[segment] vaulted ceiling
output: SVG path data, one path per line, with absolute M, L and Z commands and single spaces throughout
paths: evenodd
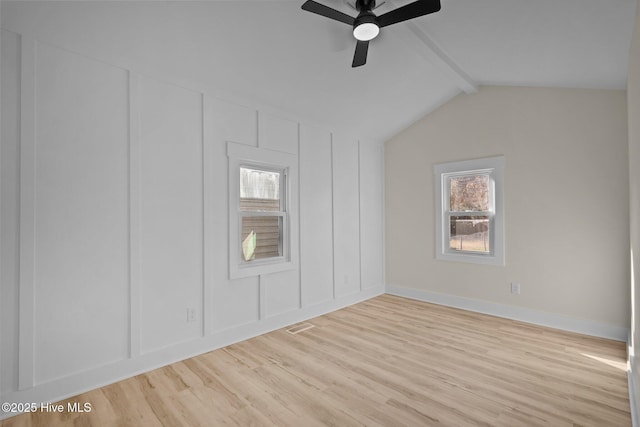
M 302 0 L 257 0 L 253 1 L 104 2 L 90 1 L 60 2 L 2 1 L 2 28 L 19 32 L 27 31 L 42 40 L 126 66 L 131 63 L 138 71 L 158 73 L 186 82 L 195 82 L 219 97 L 274 108 L 304 120 L 376 140 L 386 140 L 461 92 L 471 93 L 483 84 L 621 89 L 626 87 L 628 57 L 636 6 L 636 0 L 442 0 L 441 12 L 383 28 L 380 36 L 371 42 L 366 66 L 350 68 L 355 43 L 349 26 L 301 10 Z M 342 0 L 317 0 L 351 15 L 357 13 Z M 410 2 L 406 0 L 388 0 L 375 11 L 380 14 Z

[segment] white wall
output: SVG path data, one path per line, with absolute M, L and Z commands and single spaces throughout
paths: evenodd
M 636 425 L 640 420 L 640 415 L 637 411 L 640 407 L 638 400 L 640 396 L 640 359 L 637 355 L 639 351 L 640 341 L 640 7 L 637 11 L 635 29 L 631 47 L 628 76 L 627 96 L 628 110 L 629 148 L 630 219 L 631 267 L 631 311 L 632 351 L 635 355 L 631 361 L 633 377 L 631 384 L 634 388 L 636 416 Z
M 383 217 L 382 146 L 308 124 L 264 107 L 246 106 L 214 98 L 196 82 L 177 82 L 119 64 L 101 58 L 99 48 L 92 54 L 46 43 L 28 34 L 2 31 L 2 183 L 1 383 L 2 401 L 53 401 L 112 381 L 345 306 L 383 292 Z M 226 148 L 227 141 L 298 155 L 299 163 L 299 216 L 292 217 L 293 245 L 300 261 L 294 270 L 229 281 L 228 238 L 228 180 Z M 187 321 L 187 308 L 195 309 L 196 321 Z
M 527 318 L 547 319 L 556 327 L 583 322 L 583 332 L 604 334 L 625 340 L 629 313 L 628 180 L 626 104 L 624 91 L 501 87 L 483 87 L 475 95 L 460 95 L 385 144 L 386 250 L 386 279 L 388 285 L 433 296 L 451 296 L 448 300 Z M 434 224 L 434 163 L 503 155 L 506 159 L 504 190 L 505 203 L 506 267 L 497 267 L 435 260 Z M 510 294 L 510 282 L 521 283 L 521 295 Z

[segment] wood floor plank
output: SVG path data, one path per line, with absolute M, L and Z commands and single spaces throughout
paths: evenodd
M 631 425 L 626 368 L 626 349 L 624 343 L 581 335 L 388 295 L 384 295 L 308 321 L 313 327 L 293 335 L 282 329 L 146 373 L 63 401 L 63 405 L 90 402 L 91 413 L 37 413 L 20 415 L 3 421 L 0 427 L 67 426 L 305 426 L 494 426 L 498 427 L 539 426 L 565 426 L 622 427 Z

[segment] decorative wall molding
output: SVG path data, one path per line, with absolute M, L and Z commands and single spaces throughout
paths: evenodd
M 56 380 L 41 384 L 36 387 L 7 394 L 2 398 L 9 402 L 51 402 L 60 400 L 140 374 L 151 370 L 241 341 L 282 328 L 286 326 L 320 316 L 383 294 L 385 289 L 378 287 L 335 300 L 307 307 L 280 315 L 276 315 L 259 322 L 243 325 L 226 330 L 217 332 L 204 338 L 182 343 L 130 359 L 125 360 L 85 372 L 78 373 Z M 0 420 L 17 414 L 0 413 Z
M 49 402 L 72 396 L 180 360 L 348 306 L 384 293 L 381 277 L 370 283 L 358 283 L 358 293 L 338 292 L 344 284 L 327 281 L 327 290 L 332 287 L 333 298 L 328 300 L 322 297 L 302 299 L 304 286 L 315 286 L 301 281 L 301 272 L 286 277 L 286 287 L 278 287 L 280 280 L 258 277 L 227 283 L 219 277 L 223 269 L 210 260 L 222 258 L 221 246 L 227 251 L 227 236 L 220 233 L 220 224 L 228 219 L 221 212 L 221 200 L 227 203 L 227 189 L 221 190 L 222 180 L 220 176 L 221 142 L 226 134 L 245 136 L 248 123 L 255 123 L 255 134 L 265 146 L 264 150 L 280 156 L 272 144 L 282 144 L 280 134 L 289 135 L 285 151 L 300 161 L 301 128 L 311 126 L 306 123 L 296 123 L 270 109 L 244 107 L 214 98 L 214 94 L 198 90 L 198 83 L 179 81 L 149 73 L 142 73 L 133 66 L 127 67 L 40 41 L 32 37 L 18 34 L 20 59 L 14 66 L 19 70 L 21 83 L 16 114 L 20 117 L 20 182 L 16 184 L 20 197 L 20 246 L 15 248 L 20 258 L 19 271 L 20 283 L 15 285 L 21 301 L 15 311 L 18 348 L 16 361 L 7 362 L 17 373 L 17 384 L 12 384 L 1 400 L 11 402 Z M 126 326 L 117 330 L 123 346 L 121 358 L 104 362 L 85 358 L 86 366 L 61 370 L 60 375 L 42 376 L 38 373 L 40 357 L 46 356 L 38 352 L 36 297 L 36 219 L 47 215 L 36 204 L 36 170 L 46 158 L 36 158 L 37 128 L 36 113 L 41 102 L 46 101 L 46 92 L 36 93 L 37 80 L 48 71 L 38 67 L 38 47 L 42 57 L 55 49 L 65 55 L 73 55 L 118 68 L 122 76 L 124 119 L 128 118 L 128 128 L 123 135 L 121 156 L 123 168 L 119 176 L 128 179 L 128 187 L 122 193 L 123 218 L 129 222 L 117 228 L 128 232 L 121 245 L 123 276 L 119 282 L 123 286 L 119 307 L 126 307 Z M 202 194 L 191 198 L 202 201 L 202 253 L 203 259 L 201 292 L 190 304 L 197 308 L 195 321 L 199 323 L 196 336 L 194 327 L 185 327 L 188 333 L 150 347 L 144 343 L 149 331 L 145 331 L 144 291 L 143 244 L 145 219 L 143 213 L 145 190 L 143 153 L 150 148 L 141 115 L 157 106 L 148 100 L 150 83 L 161 88 L 170 87 L 169 93 L 193 92 L 200 99 L 198 111 L 188 110 L 189 126 L 196 122 L 194 114 L 200 117 L 196 131 L 201 133 L 201 165 L 191 162 L 191 167 L 202 168 Z M 336 209 L 331 191 L 331 217 L 350 215 L 382 230 L 382 223 L 362 210 Z M 319 182 L 331 189 L 340 181 L 333 176 L 333 133 L 324 127 L 315 126 L 328 138 L 332 155 L 324 159 L 327 172 L 331 170 L 331 177 L 322 176 Z M 270 305 L 288 290 L 298 287 L 299 292 L 294 304 Z M 377 261 L 370 252 L 358 255 L 360 269 Z M 368 158 L 362 159 L 359 152 L 349 166 L 358 170 Z M 299 257 L 301 237 L 294 235 L 293 256 Z M 245 316 L 257 298 L 256 318 Z M 184 312 L 177 302 L 169 307 L 169 313 Z M 323 231 L 312 229 L 308 242 L 312 242 Z M 379 200 L 379 207 L 383 211 L 382 182 L 380 177 Z M 358 200 L 363 187 L 358 186 L 351 196 Z M 333 241 L 337 230 L 325 230 Z M 244 310 L 242 316 L 232 316 L 238 307 Z M 266 123 L 273 132 L 259 128 Z M 250 279 L 256 279 L 255 293 Z M 155 124 L 147 120 L 147 130 Z M 307 161 L 318 162 L 312 155 Z M 1 419 L 13 414 L 0 414 Z M 354 243 L 356 250 L 363 245 Z M 340 247 L 333 244 L 333 252 Z M 229 308 L 221 310 L 221 303 Z
M 37 43 L 35 39 L 22 35 L 20 39 L 21 57 L 20 71 L 21 75 L 20 84 L 20 200 L 20 222 L 19 311 L 19 365 L 18 388 L 23 390 L 34 386 L 35 368 L 35 217 L 35 203 L 36 167 L 35 163 L 36 147 L 36 116 L 36 85 L 35 80 Z
M 203 157 L 202 161 L 203 175 L 203 252 L 204 260 L 211 259 L 215 256 L 215 237 L 213 219 L 212 215 L 207 215 L 207 212 L 213 212 L 216 202 L 214 194 L 215 165 L 210 161 L 206 160 L 215 157 L 215 150 L 213 138 L 213 129 L 214 125 L 213 121 L 208 118 L 214 117 L 211 99 L 203 93 L 202 98 L 202 139 L 203 145 L 202 149 Z M 214 275 L 213 266 L 207 262 L 203 262 L 203 300 L 201 309 L 203 314 L 202 319 L 203 337 L 213 334 L 213 320 L 211 315 L 207 314 L 213 312 L 213 295 Z
M 520 307 L 507 305 L 485 301 L 415 289 L 386 284 L 386 293 L 422 301 L 471 311 L 553 328 L 567 331 L 626 342 L 628 334 L 628 328 L 611 324 L 582 319 Z
M 140 187 L 140 152 L 137 87 L 138 83 L 138 75 L 129 71 L 129 201 L 129 275 L 130 297 L 130 344 L 129 357 L 134 358 L 140 355 L 141 350 L 140 339 L 140 271 L 139 267 L 140 263 Z

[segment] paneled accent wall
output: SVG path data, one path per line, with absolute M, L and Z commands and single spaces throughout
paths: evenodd
M 2 31 L 2 191 L 1 376 L 2 401 L 52 401 L 348 305 L 383 292 L 383 147 L 260 108 L 240 105 L 215 98 L 203 90 L 115 64 L 11 32 Z M 293 270 L 233 280 L 229 279 L 228 238 L 229 210 L 227 141 L 299 156 L 299 178 L 291 225 Z

